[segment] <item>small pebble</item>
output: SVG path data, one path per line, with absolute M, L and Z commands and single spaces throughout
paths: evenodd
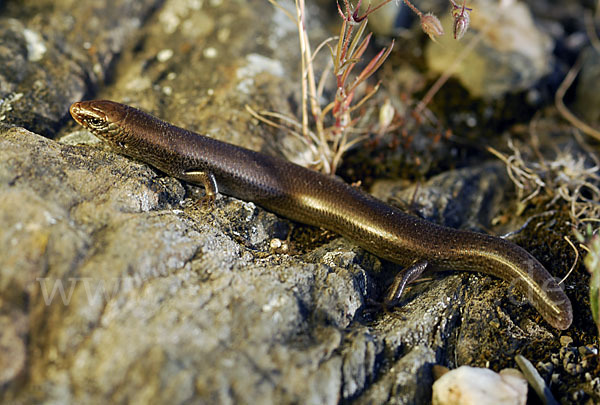
M 590 366 L 588 358 L 586 358 L 584 357 L 579 363 L 583 369 L 586 369 Z
M 563 367 L 566 372 L 572 375 L 575 373 L 573 373 L 575 366 L 575 365 L 571 363 L 567 363 L 566 365 L 565 363 Z
M 595 394 L 600 395 L 600 377 L 595 377 L 591 382 L 591 386 Z
M 461 366 L 444 374 L 433 384 L 432 405 L 451 405 L 455 404 L 468 405 L 480 405 L 486 403 L 503 405 L 501 404 L 525 404 L 527 397 L 527 382 L 521 373 L 514 369 L 504 369 L 499 374 L 489 369 L 465 366 Z
M 573 339 L 569 336 L 565 335 L 560 337 L 560 342 L 561 346 L 565 347 L 569 345 L 573 342 Z
M 575 401 L 579 402 L 583 400 L 586 396 L 585 392 L 583 390 L 579 389 L 579 390 L 574 391 L 571 395 L 572 400 Z
M 581 374 L 583 371 L 583 369 L 579 364 L 569 363 L 564 368 L 565 371 L 569 374 L 573 376 L 575 376 Z
M 277 238 L 273 238 L 270 242 L 270 249 L 273 251 L 277 253 L 286 253 L 289 251 L 289 247 L 286 241 L 282 241 L 282 240 Z
M 169 60 L 173 55 L 174 54 L 173 50 L 169 49 L 164 49 L 160 51 L 159 51 L 157 55 L 157 60 L 160 62 L 165 62 Z
M 547 375 L 551 374 L 554 370 L 554 366 L 551 362 L 541 363 L 543 362 L 538 362 L 536 366 L 540 373 Z
M 597 350 L 595 347 L 591 346 L 580 346 L 578 349 L 581 356 L 591 355 L 595 355 L 597 354 Z
M 213 59 L 218 56 L 218 52 L 217 52 L 216 48 L 212 47 L 207 47 L 209 48 L 204 49 L 203 54 L 206 58 L 211 59 Z

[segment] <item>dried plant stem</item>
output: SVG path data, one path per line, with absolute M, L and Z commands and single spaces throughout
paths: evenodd
M 258 113 L 247 106 L 248 111 L 256 118 L 263 122 L 278 128 L 286 127 L 288 132 L 295 136 L 300 135 L 308 145 L 314 161 L 318 162 L 317 169 L 330 174 L 334 173 L 344 153 L 365 138 L 354 135 L 365 132 L 354 127 L 360 120 L 360 114 L 352 117 L 373 95 L 379 85 L 375 86 L 374 90 L 363 93 L 361 85 L 380 67 L 390 54 L 393 44 L 377 53 L 359 73 L 352 72 L 365 52 L 372 34 L 362 37 L 366 29 L 368 16 L 393 0 L 385 0 L 372 9 L 370 5 L 363 15 L 359 15 L 361 0 L 353 8 L 348 0 L 340 0 L 337 4 L 339 13 L 342 18 L 342 26 L 338 37 L 325 40 L 312 53 L 307 29 L 306 0 L 295 0 L 296 15 L 294 16 L 278 4 L 276 0 L 268 1 L 284 12 L 297 25 L 301 60 L 301 118 L 293 124 L 290 118 L 266 113 Z M 318 52 L 326 46 L 330 48 L 332 59 L 317 82 L 314 67 L 314 61 Z M 335 79 L 335 97 L 322 108 L 320 101 L 325 90 L 326 77 L 330 72 Z M 338 39 L 335 47 L 329 46 L 330 42 Z M 278 119 L 278 123 L 269 118 Z
M 307 69 L 307 61 L 306 57 L 308 45 L 307 46 L 308 40 L 304 20 L 304 7 L 305 5 L 303 0 L 297 0 L 295 1 L 297 13 L 296 18 L 296 22 L 298 29 L 299 40 L 301 56 L 301 60 L 302 78 L 301 82 L 302 100 L 302 132 L 305 137 L 308 138 L 308 116 L 307 111 L 308 85 L 309 75 Z
M 417 105 L 415 112 L 420 115 L 426 107 L 431 101 L 435 95 L 454 73 L 467 56 L 472 52 L 477 45 L 482 40 L 484 35 L 489 28 L 487 28 L 482 31 L 478 32 L 457 55 L 450 65 L 446 68 L 442 74 L 430 88 Z
M 600 141 L 600 132 L 578 118 L 568 109 L 564 103 L 564 96 L 581 69 L 582 61 L 581 55 L 572 67 L 559 87 L 555 95 L 555 104 L 557 109 L 562 116 L 574 126 L 586 134 Z
M 423 13 L 415 6 L 408 0 L 403 0 L 406 5 L 420 18 L 423 16 Z
M 570 269 L 567 273 L 558 283 L 560 285 L 570 276 L 577 264 L 579 259 L 579 252 L 578 250 L 570 239 L 565 234 L 564 239 L 571 247 L 572 247 L 575 252 L 576 256 Z
M 587 11 L 584 14 L 584 19 L 586 30 L 587 35 L 592 45 L 597 52 L 600 52 L 600 39 L 597 34 L 595 27 L 594 21 L 594 17 L 591 12 Z M 600 0 L 599 0 L 597 5 L 596 12 L 597 15 L 600 14 Z

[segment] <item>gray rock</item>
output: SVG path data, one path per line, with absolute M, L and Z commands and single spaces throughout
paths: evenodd
M 133 38 L 136 31 L 149 14 L 160 2 L 156 0 L 144 0 L 132 2 L 127 0 L 110 1 L 108 5 L 101 2 L 67 1 L 12 2 L 6 5 L 6 11 L 0 21 L 0 63 L 2 67 L 0 74 L 0 121 L 13 125 L 24 126 L 47 136 L 53 135 L 64 121 L 66 111 L 73 100 L 81 99 L 104 79 L 116 57 Z M 29 13 L 35 14 L 32 18 L 22 18 Z
M 372 293 L 383 288 L 372 279 L 382 270 L 367 254 L 341 238 L 300 256 L 269 254 L 269 238 L 280 235 L 281 220 L 251 204 L 220 196 L 215 210 L 205 214 L 192 205 L 181 204 L 185 192 L 179 181 L 160 177 L 148 167 L 94 147 L 62 145 L 21 129 L 5 129 L 1 135 L 0 208 L 3 232 L 0 247 L 3 307 L 30 321 L 8 333 L 29 338 L 13 339 L 6 358 L 23 358 L 23 344 L 38 348 L 24 361 L 11 363 L 20 369 L 4 375 L 9 387 L 5 397 L 23 400 L 95 401 L 102 397 L 126 400 L 146 395 L 162 402 L 183 402 L 194 398 L 213 399 L 225 402 L 239 398 L 267 397 L 274 401 L 337 402 L 340 398 L 355 398 L 376 379 L 380 365 L 376 359 L 388 351 L 422 345 L 442 350 L 447 346 L 446 337 L 460 320 L 466 292 L 461 274 L 439 279 L 424 289 L 422 284 L 409 293 L 406 305 L 394 315 L 378 317 L 375 324 L 368 328 L 353 324 L 367 298 L 379 298 Z M 37 391 L 21 391 L 10 383 L 26 363 L 40 374 Z M 411 373 L 405 370 L 425 367 L 433 360 L 430 355 L 410 360 L 399 355 L 397 373 Z M 400 398 L 425 398 L 429 390 L 405 381 Z M 480 194 L 470 180 L 486 178 L 495 170 L 485 169 L 478 175 L 458 175 L 472 195 Z M 442 175 L 431 184 L 446 181 Z
M 431 373 L 431 365 L 437 360 L 434 351 L 430 348 L 426 346 L 417 345 L 411 348 L 389 367 L 380 379 L 373 384 L 363 395 L 358 402 L 365 403 L 413 404 L 426 403 L 430 401 L 433 379 Z

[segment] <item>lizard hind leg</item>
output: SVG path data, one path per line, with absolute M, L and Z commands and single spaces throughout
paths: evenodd
M 214 176 L 211 172 L 198 170 L 189 170 L 185 172 L 185 178 L 187 182 L 203 185 L 205 190 L 205 196 L 201 199 L 198 202 L 201 208 L 211 209 L 214 205 L 215 200 L 218 193 L 218 186 L 216 180 Z
M 421 261 L 413 264 L 397 274 L 395 277 L 393 282 L 389 289 L 385 298 L 384 303 L 387 306 L 393 306 L 397 304 L 407 285 L 419 278 L 429 265 L 429 262 L 425 261 Z

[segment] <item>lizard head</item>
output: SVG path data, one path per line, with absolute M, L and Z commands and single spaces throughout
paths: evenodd
M 126 143 L 128 137 L 126 127 L 126 119 L 131 108 L 119 103 L 106 100 L 92 100 L 90 101 L 82 101 L 73 103 L 70 108 L 70 112 L 74 120 L 79 124 L 90 131 L 96 136 L 107 142 L 118 151 L 128 155 Z
M 90 101 L 83 101 L 73 103 L 70 108 L 70 112 L 74 120 L 79 124 L 93 133 L 105 139 L 110 140 L 113 129 L 123 121 L 127 115 L 127 111 L 121 104 L 106 100 L 94 100 Z

